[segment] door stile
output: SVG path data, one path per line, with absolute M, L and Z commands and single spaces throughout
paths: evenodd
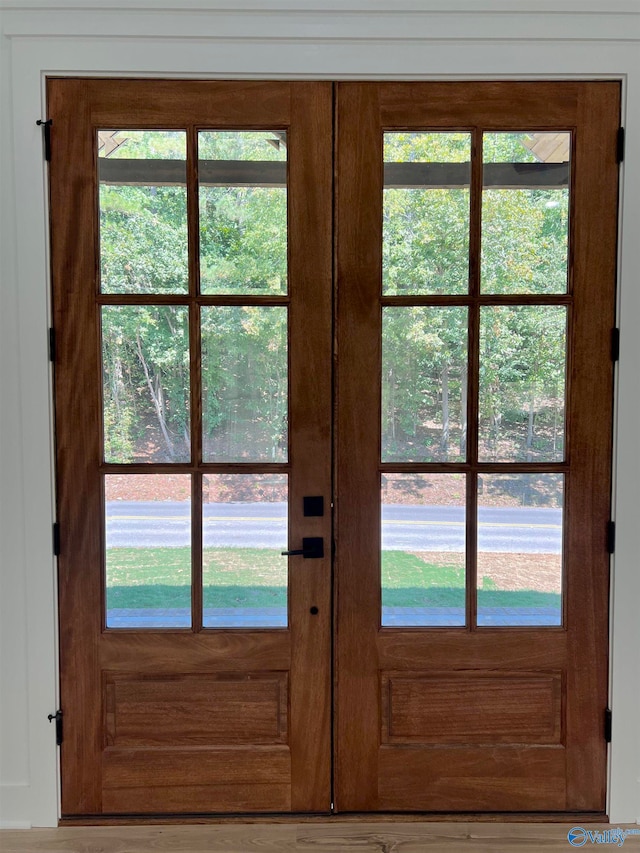
M 620 83 L 612 82 L 582 91 L 578 104 L 578 120 L 585 130 L 576 137 L 575 204 L 573 275 L 575 282 L 589 282 L 581 300 L 575 304 L 572 318 L 574 341 L 570 377 L 571 389 L 571 474 L 569 505 L 568 550 L 585 573 L 575 576 L 567 591 L 568 667 L 567 739 L 568 795 L 577 808 L 603 808 L 605 804 L 606 754 L 603 744 L 608 672 L 609 556 L 606 545 L 606 521 L 610 516 L 611 488 L 611 407 L 602 404 L 613 400 L 613 364 L 608 343 L 615 323 L 615 300 L 618 191 L 618 165 L 616 161 L 616 136 L 620 121 Z M 579 418 L 572 414 L 579 408 L 591 416 Z M 587 524 L 587 519 L 600 519 L 599 525 Z M 590 667 L 580 666 L 580 660 L 590 660 Z M 604 345 L 593 347 L 593 340 L 602 341 Z
M 379 496 L 380 345 L 380 249 L 382 241 L 382 225 L 379 210 L 382 193 L 382 135 L 378 131 L 379 96 L 374 86 L 338 83 L 336 222 L 337 234 L 337 427 L 336 512 L 337 553 L 336 572 L 336 675 L 338 690 L 336 698 L 335 805 L 338 811 L 377 809 L 377 757 L 380 727 L 376 643 L 379 624 L 374 615 L 380 608 L 380 583 L 361 583 L 361 566 L 377 563 L 380 544 Z
M 91 284 L 95 279 L 95 187 L 92 177 L 93 143 L 86 131 L 89 121 L 83 81 L 72 81 L 72 97 L 83 107 L 72 115 L 61 107 L 56 91 L 49 93 L 49 112 L 57 117 L 52 134 L 52 144 L 66 155 L 56 159 L 51 188 L 52 280 L 67 280 L 66 289 L 53 295 L 53 314 L 57 337 L 56 388 L 57 517 L 60 525 L 61 551 L 58 560 L 58 590 L 60 611 L 74 614 L 74 619 L 60 622 L 60 674 L 66 737 L 61 747 L 62 805 L 64 811 L 71 805 L 85 813 L 98 813 L 101 809 L 100 776 L 96 773 L 101 747 L 101 709 L 97 643 L 85 643 L 85 637 L 100 635 L 102 607 L 101 571 L 94 572 L 89 582 L 70 570 L 71 551 L 80 563 L 99 565 L 102 546 L 100 476 L 98 472 L 100 424 L 98 419 L 100 392 L 92 378 L 99 369 L 99 343 L 96 333 L 94 295 Z M 60 430 L 64 412 L 74 419 L 73 429 Z M 83 755 L 81 766 L 72 770 L 66 756 Z M 87 226 L 77 232 L 73 221 L 76 213 Z M 83 647 L 83 655 L 79 660 L 74 652 Z M 80 348 L 84 356 L 75 364 Z
M 290 548 L 300 548 L 301 537 L 318 536 L 324 540 L 324 559 L 305 559 L 294 557 L 289 560 L 291 661 L 291 741 L 292 811 L 328 812 L 330 808 L 331 750 L 331 573 L 332 569 L 331 520 L 331 410 L 332 237 L 331 222 L 332 193 L 332 157 L 330 141 L 332 130 L 332 87 L 330 83 L 297 84 L 292 90 L 290 140 L 292 155 L 289 163 L 291 191 L 289 218 L 297 226 L 290 229 L 291 294 L 290 308 L 291 464 L 297 475 L 292 478 L 290 497 Z M 324 496 L 324 516 L 303 516 L 303 496 Z

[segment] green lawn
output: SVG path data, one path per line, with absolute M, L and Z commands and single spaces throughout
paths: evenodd
M 107 608 L 188 608 L 190 604 L 190 548 L 110 548 L 107 554 Z M 222 548 L 203 550 L 203 586 L 205 607 L 286 607 L 287 560 L 277 551 L 265 549 Z M 382 553 L 383 604 L 387 606 L 408 607 L 464 607 L 464 571 L 461 567 L 429 564 L 412 554 L 399 551 L 387 551 Z M 560 595 L 530 591 L 506 591 L 497 589 L 492 581 L 486 578 L 479 594 L 479 604 L 484 607 L 560 607 Z

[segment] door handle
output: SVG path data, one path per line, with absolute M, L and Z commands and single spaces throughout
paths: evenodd
M 294 556 L 301 555 L 304 559 L 313 558 L 324 558 L 324 542 L 322 537 L 306 537 L 302 539 L 302 549 L 297 549 L 281 552 L 281 556 Z

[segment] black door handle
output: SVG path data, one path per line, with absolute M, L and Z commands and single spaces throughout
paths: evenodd
M 281 555 L 286 556 L 294 556 L 301 555 L 304 559 L 315 558 L 324 558 L 324 542 L 322 537 L 305 537 L 302 541 L 303 548 L 281 552 Z

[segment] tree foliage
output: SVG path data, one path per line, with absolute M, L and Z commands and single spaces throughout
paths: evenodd
M 189 460 L 190 398 L 189 310 L 183 305 L 146 304 L 102 307 L 105 458 L 112 462 Z M 479 333 L 479 458 L 500 461 L 554 461 L 563 458 L 566 312 L 561 306 L 482 306 Z M 386 306 L 383 312 L 382 443 L 384 461 L 462 461 L 467 456 L 468 307 L 467 306 Z M 287 458 L 287 324 L 285 307 L 204 306 L 200 312 L 204 457 L 210 461 L 281 461 Z M 188 242 L 186 186 L 108 185 L 100 185 L 100 264 L 102 292 L 113 294 L 186 294 L 188 290 Z M 287 189 L 276 186 L 206 186 L 199 188 L 200 285 L 204 294 L 263 295 L 287 293 Z M 449 188 L 386 188 L 383 206 L 383 294 L 416 296 L 465 295 L 469 288 L 470 196 L 468 185 Z M 488 189 L 482 195 L 481 294 L 563 294 L 567 281 L 568 190 L 564 189 Z M 385 133 L 386 162 L 470 163 L 470 133 Z M 200 160 L 285 161 L 285 134 L 201 132 Z M 123 131 L 126 140 L 111 157 L 185 160 L 186 135 L 179 131 Z M 534 160 L 518 133 L 485 134 L 485 162 L 525 162 Z

